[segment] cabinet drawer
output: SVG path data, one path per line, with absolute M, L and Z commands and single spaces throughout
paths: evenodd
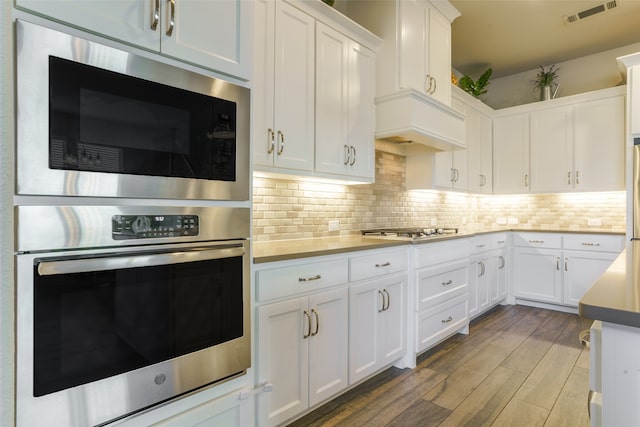
M 346 259 L 320 261 L 262 270 L 256 272 L 256 297 L 259 302 L 297 295 L 348 282 L 348 264 Z
M 418 333 L 417 352 L 422 351 L 437 343 L 454 332 L 468 325 L 467 300 L 467 295 L 462 295 L 446 303 L 442 304 L 424 312 L 420 313 L 418 321 Z
M 618 253 L 622 251 L 623 247 L 623 236 L 607 235 L 565 235 L 563 243 L 564 249 L 593 251 L 606 252 L 613 252 Z
M 415 251 L 415 267 L 420 268 L 435 265 L 460 259 L 467 259 L 470 253 L 469 244 L 469 239 L 457 239 L 445 242 L 431 243 L 427 243 L 416 246 Z
M 508 235 L 505 233 L 497 233 L 490 236 L 491 240 L 491 248 L 494 249 L 501 249 L 507 246 L 508 242 Z
M 558 233 L 535 233 L 519 232 L 513 234 L 514 246 L 525 247 L 554 248 L 562 248 L 562 234 Z
M 350 280 L 355 282 L 361 280 L 380 276 L 392 273 L 406 271 L 407 267 L 407 253 L 403 250 L 382 252 L 353 257 L 349 259 Z
M 468 261 L 460 261 L 462 262 L 420 271 L 417 278 L 418 284 L 418 310 L 421 311 L 450 299 L 459 295 L 466 294 L 468 291 L 467 285 L 468 281 Z
M 470 239 L 470 248 L 471 254 L 479 253 L 482 252 L 487 251 L 491 249 L 491 236 L 476 236 Z

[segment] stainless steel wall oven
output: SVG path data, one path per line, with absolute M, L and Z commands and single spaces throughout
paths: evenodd
M 244 373 L 251 365 L 250 324 L 250 194 L 249 89 L 89 40 L 19 20 L 16 24 L 17 83 L 16 208 L 16 296 L 17 300 L 16 415 L 18 427 L 101 425 Z
M 249 140 L 249 89 L 87 40 L 17 20 L 17 195 L 44 195 L 224 200 L 249 200 L 250 161 Z
M 104 423 L 185 393 L 243 373 L 250 366 L 249 273 L 250 267 L 248 239 L 241 238 L 249 232 L 249 208 L 197 207 L 21 206 L 17 208 L 18 232 L 17 277 L 17 414 L 18 426 L 89 426 Z

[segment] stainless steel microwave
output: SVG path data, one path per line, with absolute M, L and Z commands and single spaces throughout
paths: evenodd
M 243 201 L 249 200 L 250 178 L 249 108 L 250 98 L 249 89 L 232 83 L 156 61 L 115 48 L 19 20 L 17 24 L 17 168 L 16 194 L 24 195 L 72 196 Z

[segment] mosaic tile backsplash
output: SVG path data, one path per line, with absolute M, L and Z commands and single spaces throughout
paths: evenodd
M 439 191 L 406 191 L 405 186 L 405 156 L 376 150 L 376 183 L 363 185 L 343 185 L 253 177 L 253 227 L 254 241 L 280 240 L 357 234 L 362 229 L 385 227 L 407 227 L 418 226 L 459 227 L 464 233 L 508 228 L 531 229 L 564 229 L 580 231 L 625 231 L 625 192 L 595 193 L 578 193 L 547 195 L 510 195 L 488 196 Z M 329 220 L 339 220 L 339 231 L 329 231 Z M 588 225 L 588 219 L 600 219 L 601 226 L 593 227 Z

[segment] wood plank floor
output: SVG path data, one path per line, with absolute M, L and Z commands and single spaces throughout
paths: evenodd
M 419 356 L 415 370 L 390 368 L 289 425 L 296 427 L 305 426 L 439 426 L 588 427 L 587 398 L 589 387 L 589 362 L 588 349 L 583 347 L 579 340 L 579 332 L 590 327 L 591 321 L 576 315 L 523 306 L 500 306 L 471 322 L 469 336 L 457 335 Z

